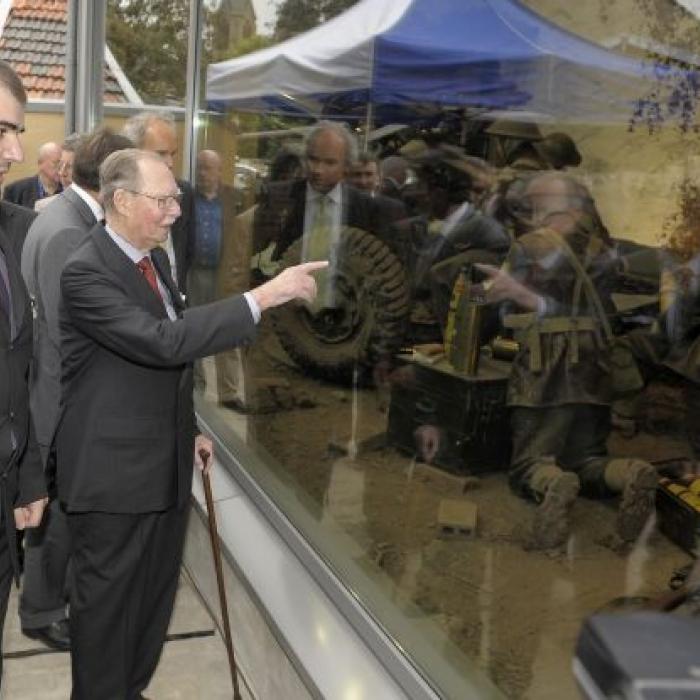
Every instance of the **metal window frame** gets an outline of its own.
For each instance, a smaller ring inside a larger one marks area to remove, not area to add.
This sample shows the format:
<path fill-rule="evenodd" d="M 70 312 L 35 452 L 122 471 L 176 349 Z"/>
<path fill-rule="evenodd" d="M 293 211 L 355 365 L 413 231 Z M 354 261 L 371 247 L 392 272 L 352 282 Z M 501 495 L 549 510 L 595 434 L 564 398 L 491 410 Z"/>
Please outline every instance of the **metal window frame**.
<path fill-rule="evenodd" d="M 65 104 L 65 133 L 69 134 L 74 132 L 87 133 L 96 128 L 103 121 L 104 79 L 104 61 L 106 38 L 106 0 L 69 0 L 67 24 L 66 75 Z"/>

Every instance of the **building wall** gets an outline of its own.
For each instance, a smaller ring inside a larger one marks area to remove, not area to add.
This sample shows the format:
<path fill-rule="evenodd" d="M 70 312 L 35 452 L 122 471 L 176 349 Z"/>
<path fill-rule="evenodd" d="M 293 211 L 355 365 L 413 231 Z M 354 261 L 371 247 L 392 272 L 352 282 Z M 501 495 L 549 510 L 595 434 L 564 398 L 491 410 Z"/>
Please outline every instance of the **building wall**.
<path fill-rule="evenodd" d="M 659 243 L 665 227 L 679 209 L 678 194 L 680 183 L 686 178 L 697 179 L 700 174 L 700 136 L 691 130 L 685 133 L 677 122 L 669 121 L 652 134 L 642 125 L 630 130 L 629 126 L 549 125 L 543 131 L 566 131 L 575 139 L 584 159 L 578 172 L 592 188 L 595 199 L 612 234 L 650 244 Z M 679 8 L 673 0 L 650 0 L 649 4 L 640 0 L 590 0 L 584 3 L 566 3 L 559 0 L 525 0 L 526 5 L 551 21 L 576 34 L 601 45 L 607 45 L 611 40 L 632 36 L 661 40 L 682 45 L 695 32 L 700 32 L 700 23 Z"/>

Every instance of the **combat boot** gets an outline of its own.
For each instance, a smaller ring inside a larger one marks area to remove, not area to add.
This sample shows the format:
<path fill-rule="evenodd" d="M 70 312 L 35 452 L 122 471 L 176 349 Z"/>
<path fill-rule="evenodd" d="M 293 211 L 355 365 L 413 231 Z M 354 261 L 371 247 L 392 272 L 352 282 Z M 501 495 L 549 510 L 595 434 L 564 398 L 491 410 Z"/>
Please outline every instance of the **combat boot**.
<path fill-rule="evenodd" d="M 654 467 L 646 461 L 635 459 L 614 459 L 609 462 L 605 470 L 605 482 L 612 491 L 621 493 L 616 522 L 616 530 L 619 537 L 625 542 L 631 542 L 637 539 L 654 510 L 655 494 L 658 481 L 658 475 Z"/>
<path fill-rule="evenodd" d="M 580 490 L 580 482 L 578 476 L 572 472 L 561 471 L 550 480 L 547 486 L 543 501 L 538 507 L 533 522 L 533 547 L 539 549 L 548 549 L 561 546 L 567 541 L 570 531 L 570 512 Z"/>

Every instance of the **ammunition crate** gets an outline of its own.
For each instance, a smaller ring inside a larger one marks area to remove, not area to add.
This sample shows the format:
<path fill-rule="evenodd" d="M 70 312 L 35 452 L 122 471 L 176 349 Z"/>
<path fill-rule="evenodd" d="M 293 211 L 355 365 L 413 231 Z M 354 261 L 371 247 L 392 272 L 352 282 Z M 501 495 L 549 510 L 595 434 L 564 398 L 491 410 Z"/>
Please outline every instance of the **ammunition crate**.
<path fill-rule="evenodd" d="M 409 359 L 401 371 L 404 381 L 392 385 L 386 442 L 411 455 L 417 454 L 415 432 L 420 425 L 433 424 L 440 430 L 440 447 L 433 461 L 435 465 L 455 474 L 475 474 L 504 469 L 509 466 L 511 447 L 509 418 L 506 403 L 506 390 L 510 367 L 509 363 L 482 357 L 477 375 L 469 376 L 456 372 L 445 359 L 432 363 L 416 359 Z"/>
<path fill-rule="evenodd" d="M 656 504 L 659 529 L 671 540 L 695 558 L 700 552 L 700 511 L 669 489 L 670 484 L 659 484 L 656 495 Z"/>

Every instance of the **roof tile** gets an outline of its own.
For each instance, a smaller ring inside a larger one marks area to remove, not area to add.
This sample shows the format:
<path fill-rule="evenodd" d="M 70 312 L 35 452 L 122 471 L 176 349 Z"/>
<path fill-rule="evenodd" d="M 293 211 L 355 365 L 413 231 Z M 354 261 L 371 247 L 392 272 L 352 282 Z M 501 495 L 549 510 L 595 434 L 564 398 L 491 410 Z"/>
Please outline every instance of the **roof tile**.
<path fill-rule="evenodd" d="M 13 0 L 0 41 L 0 58 L 9 62 L 20 76 L 30 99 L 65 99 L 65 66 L 67 27 L 67 0 Z M 111 102 L 128 102 L 113 74 L 105 66 L 105 100 Z"/>

